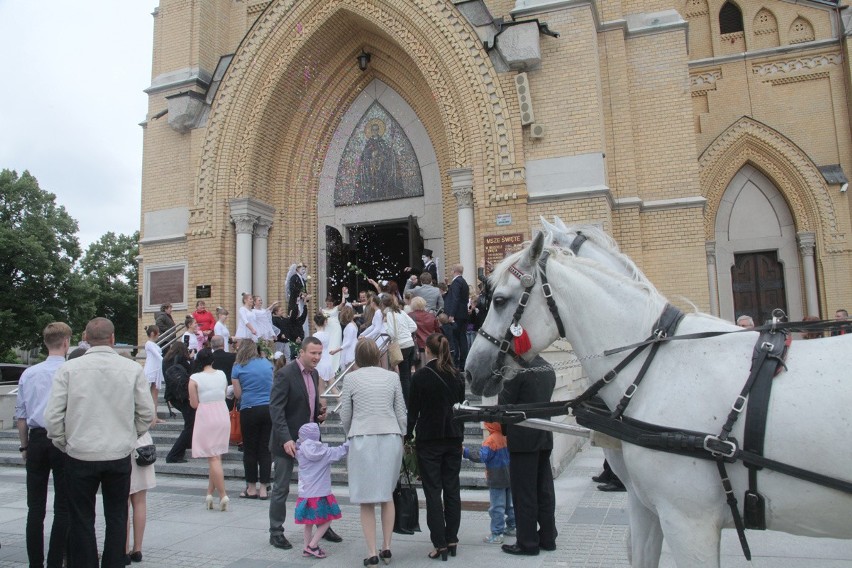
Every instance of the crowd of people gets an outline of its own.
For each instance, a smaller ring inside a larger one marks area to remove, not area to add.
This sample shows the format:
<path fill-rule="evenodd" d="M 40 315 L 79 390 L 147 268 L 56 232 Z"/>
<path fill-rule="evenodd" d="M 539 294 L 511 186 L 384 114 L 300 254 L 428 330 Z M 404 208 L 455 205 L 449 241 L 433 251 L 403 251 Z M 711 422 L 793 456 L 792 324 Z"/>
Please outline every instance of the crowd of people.
<path fill-rule="evenodd" d="M 143 366 L 114 352 L 114 328 L 109 320 L 97 317 L 86 326 L 86 349 L 74 350 L 75 360 L 66 360 L 72 331 L 63 323 L 50 324 L 43 334 L 49 358 L 23 375 L 16 414 L 28 476 L 27 550 L 33 565 L 44 564 L 43 528 L 48 477 L 54 480 L 54 522 L 47 554 L 47 566 L 119 566 L 141 561 L 146 517 L 145 493 L 157 485 L 153 466 L 141 457 L 154 444 L 149 430 L 161 422 L 156 413 L 160 396 L 183 417 L 184 426 L 166 457 L 166 463 L 187 462 L 187 455 L 208 460 L 208 486 L 203 503 L 206 509 L 227 512 L 232 506 L 225 484 L 221 457 L 230 450 L 231 409 L 238 409 L 245 485 L 238 498 L 269 500 L 270 545 L 286 550 L 293 546 L 283 533 L 292 471 L 298 463 L 299 483 L 293 521 L 304 526 L 301 552 L 305 557 L 325 558 L 320 541 L 342 541 L 331 525 L 342 514 L 331 489 L 331 463 L 347 458 L 349 501 L 359 504 L 366 551 L 365 566 L 390 562 L 395 511 L 392 497 L 405 451 L 414 451 L 427 505 L 427 519 L 432 547 L 427 556 L 444 560 L 457 554 L 461 509 L 459 476 L 463 454 L 463 426 L 452 421 L 452 406 L 464 400 L 465 385 L 460 372 L 468 346 L 468 324 L 478 315 L 477 297 L 470 298 L 461 266 L 455 266 L 449 286 L 436 286 L 429 270 L 406 281 L 402 294 L 395 282 L 367 280 L 374 289 L 360 291 L 355 301 L 344 287 L 311 317 L 306 268 L 302 263 L 292 266 L 285 301 L 265 308 L 261 298 L 243 293 L 234 335 L 228 330 L 228 311 L 220 307 L 211 313 L 200 299 L 176 338 L 171 304 L 164 304 L 146 329 L 145 360 Z M 522 514 L 515 515 L 505 473 L 512 434 L 508 445 L 490 455 L 485 446 L 467 455 L 487 464 L 495 517 L 485 542 L 498 542 L 517 525 L 520 540 Z M 326 419 L 329 396 L 338 397 L 346 441 L 335 448 L 321 442 L 318 426 Z M 100 555 L 95 538 L 94 495 L 100 488 L 103 498 L 106 530 Z M 391 366 L 385 352 L 395 345 L 399 359 Z M 531 545 L 506 552 L 530 554 L 539 550 Z M 493 478 L 492 471 L 502 470 L 502 485 Z M 540 515 L 532 515 L 534 533 Z M 381 527 L 377 537 L 376 506 Z M 314 321 L 313 335 L 305 323 Z M 103 419 L 86 421 L 94 413 Z"/>

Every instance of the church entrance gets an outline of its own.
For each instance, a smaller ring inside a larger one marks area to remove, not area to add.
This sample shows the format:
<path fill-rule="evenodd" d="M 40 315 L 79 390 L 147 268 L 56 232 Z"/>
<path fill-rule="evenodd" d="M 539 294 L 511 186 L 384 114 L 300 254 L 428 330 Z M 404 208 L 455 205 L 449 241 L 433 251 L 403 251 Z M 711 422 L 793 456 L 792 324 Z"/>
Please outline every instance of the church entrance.
<path fill-rule="evenodd" d="M 381 222 L 355 225 L 346 227 L 348 242 L 344 242 L 343 235 L 334 227 L 326 226 L 327 261 L 326 272 L 327 277 L 326 288 L 339 303 L 341 286 L 347 286 L 350 291 L 350 297 L 354 299 L 361 290 L 375 290 L 366 279 L 395 281 L 401 293 L 404 289 L 405 281 L 411 273 L 405 272 L 405 268 L 422 266 L 421 258 L 423 247 L 423 241 L 416 218 L 411 217 L 406 221 Z"/>
<path fill-rule="evenodd" d="M 772 319 L 772 313 L 774 309 L 779 308 L 787 312 L 783 267 L 779 261 L 777 251 L 735 254 L 735 263 L 731 270 L 735 318 L 746 314 L 751 316 L 756 325 L 760 325 Z"/>

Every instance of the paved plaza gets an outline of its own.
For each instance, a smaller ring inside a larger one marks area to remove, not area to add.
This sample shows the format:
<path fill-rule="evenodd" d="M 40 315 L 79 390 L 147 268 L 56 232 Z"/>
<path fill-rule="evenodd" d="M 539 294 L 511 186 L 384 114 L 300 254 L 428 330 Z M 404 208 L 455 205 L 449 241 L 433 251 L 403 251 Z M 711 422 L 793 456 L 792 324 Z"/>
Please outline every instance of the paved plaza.
<path fill-rule="evenodd" d="M 147 526 L 140 568 L 202 567 L 207 568 L 256 568 L 321 565 L 326 568 L 341 566 L 360 566 L 365 555 L 357 507 L 349 504 L 345 487 L 334 487 L 343 511 L 343 519 L 334 523 L 334 528 L 344 539 L 343 544 L 322 543 L 329 556 L 324 560 L 304 559 L 298 547 L 288 551 L 274 549 L 268 543 L 268 502 L 237 499 L 242 483 L 236 479 L 227 482 L 233 510 L 226 513 L 206 511 L 203 507 L 206 479 L 159 475 L 157 488 L 149 492 Z M 586 446 L 557 480 L 557 525 L 560 531 L 555 552 L 542 552 L 538 557 L 513 557 L 501 552 L 499 546 L 482 543 L 482 538 L 488 534 L 487 492 L 482 490 L 463 491 L 466 506 L 463 513 L 458 556 L 448 562 L 470 566 L 533 567 L 628 567 L 625 545 L 627 523 L 625 493 L 601 493 L 589 478 L 599 471 L 603 459 L 601 450 Z M 852 568 L 852 541 L 799 538 L 780 533 L 749 531 L 749 537 L 754 557 L 751 565 L 760 568 Z M 23 468 L 1 467 L 0 475 L 0 568 L 27 566 L 24 536 L 26 512 L 25 477 Z M 418 567 L 437 566 L 425 555 L 431 549 L 426 532 L 411 536 L 394 535 L 392 565 Z M 734 532 L 724 531 L 722 547 L 724 568 L 750 566 L 743 558 Z M 288 510 L 287 535 L 297 546 L 301 539 L 301 528 L 295 526 Z M 671 568 L 675 565 L 666 549 L 661 566 Z M 426 530 L 425 511 L 421 509 L 421 527 Z M 99 523 L 98 536 L 103 538 L 103 526 Z"/>

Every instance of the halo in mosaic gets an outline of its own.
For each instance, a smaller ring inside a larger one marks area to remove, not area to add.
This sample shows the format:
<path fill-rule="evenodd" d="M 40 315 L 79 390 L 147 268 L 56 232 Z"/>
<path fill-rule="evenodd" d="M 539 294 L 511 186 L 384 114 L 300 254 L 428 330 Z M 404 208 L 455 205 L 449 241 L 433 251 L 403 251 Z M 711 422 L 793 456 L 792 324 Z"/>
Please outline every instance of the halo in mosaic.
<path fill-rule="evenodd" d="M 412 145 L 401 126 L 380 103 L 375 102 L 367 110 L 350 136 L 338 166 L 335 184 L 335 206 L 342 206 L 394 199 L 423 196 L 424 190 L 420 167 Z"/>

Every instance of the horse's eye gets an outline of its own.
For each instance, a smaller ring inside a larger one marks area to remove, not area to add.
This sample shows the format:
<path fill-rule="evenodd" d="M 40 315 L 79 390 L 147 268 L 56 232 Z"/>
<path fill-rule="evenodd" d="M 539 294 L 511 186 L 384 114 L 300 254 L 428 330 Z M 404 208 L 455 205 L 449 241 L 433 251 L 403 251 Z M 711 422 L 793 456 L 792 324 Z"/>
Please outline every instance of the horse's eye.
<path fill-rule="evenodd" d="M 499 296 L 495 296 L 492 300 L 494 307 L 501 307 L 505 305 L 507 301 L 505 297 Z"/>

